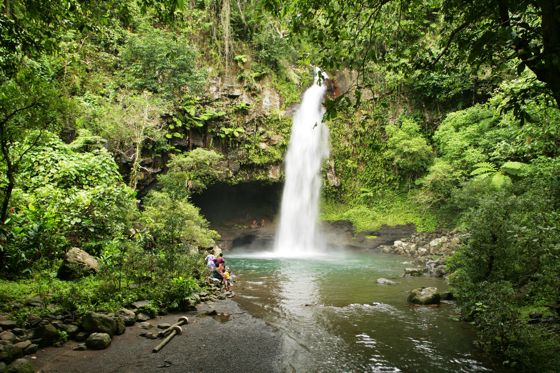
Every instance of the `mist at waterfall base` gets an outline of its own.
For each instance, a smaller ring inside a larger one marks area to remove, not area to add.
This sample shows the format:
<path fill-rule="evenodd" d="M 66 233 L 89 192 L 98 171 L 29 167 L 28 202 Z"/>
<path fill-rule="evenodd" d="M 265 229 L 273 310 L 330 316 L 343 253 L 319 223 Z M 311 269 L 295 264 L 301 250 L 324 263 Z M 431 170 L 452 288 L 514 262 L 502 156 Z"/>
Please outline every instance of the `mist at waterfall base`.
<path fill-rule="evenodd" d="M 323 161 L 329 156 L 329 147 L 328 142 L 329 132 L 322 120 L 325 111 L 322 104 L 326 92 L 325 73 L 321 82 L 317 72 L 314 84 L 304 93 L 300 106 L 294 116 L 290 140 L 285 159 L 285 181 L 280 212 L 280 218 L 274 245 L 274 255 L 282 257 L 295 257 L 312 255 L 324 250 L 325 244 L 321 238 L 318 222 L 319 208 L 319 201 L 321 186 L 321 168 Z"/>

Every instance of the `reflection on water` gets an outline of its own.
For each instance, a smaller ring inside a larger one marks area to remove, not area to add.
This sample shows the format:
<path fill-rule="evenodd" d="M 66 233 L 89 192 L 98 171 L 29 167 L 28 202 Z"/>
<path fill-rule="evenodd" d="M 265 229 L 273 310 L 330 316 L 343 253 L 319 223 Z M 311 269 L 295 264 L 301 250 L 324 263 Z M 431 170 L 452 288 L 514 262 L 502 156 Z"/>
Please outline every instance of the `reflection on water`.
<path fill-rule="evenodd" d="M 410 306 L 405 302 L 408 291 L 419 286 L 434 286 L 442 290 L 448 288 L 444 280 L 431 278 L 400 278 L 405 265 L 400 257 L 377 254 L 338 253 L 327 256 L 293 259 L 230 255 L 228 261 L 238 276 L 235 286 L 237 302 L 254 315 L 263 319 L 283 332 L 284 368 L 297 371 L 350 372 L 478 372 L 498 371 L 473 348 L 473 334 L 468 324 L 452 321 L 458 312 L 452 304 L 429 307 Z M 378 285 L 375 280 L 380 277 L 390 278 L 398 283 L 394 285 Z"/>

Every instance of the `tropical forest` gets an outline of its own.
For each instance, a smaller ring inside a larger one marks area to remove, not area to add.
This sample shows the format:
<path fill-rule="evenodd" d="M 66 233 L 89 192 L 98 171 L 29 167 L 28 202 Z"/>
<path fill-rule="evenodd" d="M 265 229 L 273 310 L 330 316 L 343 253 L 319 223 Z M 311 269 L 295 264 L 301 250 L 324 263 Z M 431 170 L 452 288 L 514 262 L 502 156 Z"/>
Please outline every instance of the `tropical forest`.
<path fill-rule="evenodd" d="M 560 0 L 96 0 L 0 0 L 0 372 L 560 372 Z"/>

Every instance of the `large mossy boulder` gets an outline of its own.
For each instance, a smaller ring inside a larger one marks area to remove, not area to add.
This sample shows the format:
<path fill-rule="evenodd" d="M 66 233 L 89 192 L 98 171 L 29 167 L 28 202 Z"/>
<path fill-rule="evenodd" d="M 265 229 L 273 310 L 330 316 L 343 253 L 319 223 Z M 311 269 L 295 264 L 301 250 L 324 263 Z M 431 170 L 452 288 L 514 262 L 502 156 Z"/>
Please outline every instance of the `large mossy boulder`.
<path fill-rule="evenodd" d="M 40 346 L 47 346 L 51 345 L 60 340 L 60 333 L 58 329 L 54 325 L 50 323 L 45 323 L 34 329 L 33 334 L 33 338 L 38 342 Z"/>
<path fill-rule="evenodd" d="M 441 296 L 439 292 L 438 294 L 438 289 L 434 287 L 424 287 L 411 290 L 407 299 L 409 303 L 424 305 L 436 304 L 440 304 Z"/>
<path fill-rule="evenodd" d="M 90 332 L 97 332 L 106 333 L 112 336 L 118 333 L 118 329 L 117 320 L 110 316 L 104 314 L 92 312 L 87 312 L 82 318 L 81 322 L 81 326 L 85 331 Z"/>
<path fill-rule="evenodd" d="M 111 337 L 109 334 L 105 333 L 93 333 L 87 338 L 86 343 L 86 345 L 89 349 L 98 350 L 104 349 L 108 347 L 111 343 Z"/>
<path fill-rule="evenodd" d="M 13 344 L 6 342 L 4 344 L 0 344 L 0 361 L 1 361 L 7 364 L 19 358 L 23 357 L 23 352 L 21 348 Z"/>
<path fill-rule="evenodd" d="M 99 265 L 97 260 L 92 256 L 83 250 L 75 247 L 67 252 L 63 263 L 59 269 L 57 275 L 59 279 L 66 280 L 76 280 L 99 272 Z"/>
<path fill-rule="evenodd" d="M 34 373 L 35 371 L 30 361 L 24 358 L 20 358 L 11 363 L 5 370 L 6 373 Z"/>

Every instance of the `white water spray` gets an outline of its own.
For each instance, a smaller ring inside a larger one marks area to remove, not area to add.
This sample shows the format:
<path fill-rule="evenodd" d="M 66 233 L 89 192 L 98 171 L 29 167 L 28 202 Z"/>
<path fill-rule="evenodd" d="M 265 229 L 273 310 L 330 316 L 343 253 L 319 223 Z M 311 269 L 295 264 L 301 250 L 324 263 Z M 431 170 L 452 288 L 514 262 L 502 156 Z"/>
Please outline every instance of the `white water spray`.
<path fill-rule="evenodd" d="M 285 182 L 282 198 L 280 223 L 275 242 L 275 254 L 281 256 L 304 256 L 323 251 L 324 244 L 319 233 L 318 219 L 321 178 L 320 174 L 322 162 L 329 154 L 328 140 L 329 136 L 328 129 L 321 121 L 325 111 L 322 104 L 327 89 L 325 84 L 326 74 L 321 72 L 323 79 L 319 80 L 319 70 L 316 70 L 315 82 L 304 94 L 299 108 L 295 114 L 293 122 L 291 136 L 285 160 Z"/>

